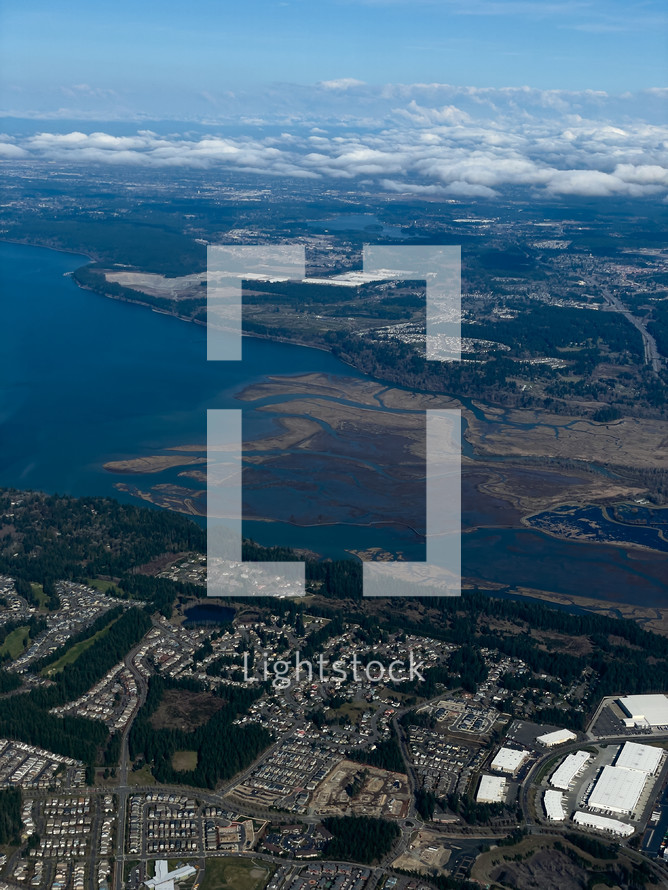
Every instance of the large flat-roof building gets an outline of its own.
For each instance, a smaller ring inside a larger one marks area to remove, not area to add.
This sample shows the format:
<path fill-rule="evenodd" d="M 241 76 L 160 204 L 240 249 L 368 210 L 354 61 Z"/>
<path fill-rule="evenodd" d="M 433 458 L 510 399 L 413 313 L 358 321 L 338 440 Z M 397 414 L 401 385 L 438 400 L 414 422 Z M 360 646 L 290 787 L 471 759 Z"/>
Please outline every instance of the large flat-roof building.
<path fill-rule="evenodd" d="M 491 764 L 491 769 L 497 771 L 515 775 L 523 764 L 530 756 L 528 751 L 514 749 L 502 747 L 497 754 Z"/>
<path fill-rule="evenodd" d="M 155 863 L 155 877 L 144 880 L 144 884 L 151 890 L 175 890 L 175 883 L 182 881 L 196 873 L 196 869 L 190 865 L 186 865 L 171 871 L 170 872 L 167 860 L 157 860 Z"/>
<path fill-rule="evenodd" d="M 589 808 L 617 814 L 629 815 L 634 811 L 649 776 L 644 771 L 615 766 L 604 766 L 589 796 L 587 803 Z"/>
<path fill-rule="evenodd" d="M 575 778 L 579 774 L 590 759 L 592 755 L 585 751 L 578 751 L 568 755 L 553 773 L 550 779 L 550 784 L 554 787 L 564 791 L 568 790 Z"/>
<path fill-rule="evenodd" d="M 580 811 L 577 811 L 573 817 L 573 821 L 580 826 L 590 828 L 607 833 L 623 837 L 628 837 L 634 833 L 634 829 L 629 825 L 618 820 Z"/>
<path fill-rule="evenodd" d="M 567 729 L 559 729 L 554 731 L 537 737 L 536 742 L 547 747 L 551 747 L 575 740 L 577 738 L 577 734 Z"/>
<path fill-rule="evenodd" d="M 482 775 L 476 798 L 477 803 L 501 803 L 505 802 L 507 791 L 507 780 L 502 776 Z"/>
<path fill-rule="evenodd" d="M 629 727 L 649 728 L 654 727 L 668 727 L 668 697 L 664 694 L 651 694 L 647 695 L 633 695 L 620 698 L 618 702 L 627 717 L 624 722 Z"/>
<path fill-rule="evenodd" d="M 544 796 L 544 805 L 546 816 L 549 821 L 564 821 L 565 817 L 564 806 L 564 794 L 560 791 L 550 789 L 545 791 Z"/>
<path fill-rule="evenodd" d="M 634 742 L 626 742 L 621 749 L 618 755 L 614 765 L 618 767 L 641 771 L 649 775 L 655 774 L 661 763 L 663 758 L 663 749 L 651 746 L 639 744 Z"/>

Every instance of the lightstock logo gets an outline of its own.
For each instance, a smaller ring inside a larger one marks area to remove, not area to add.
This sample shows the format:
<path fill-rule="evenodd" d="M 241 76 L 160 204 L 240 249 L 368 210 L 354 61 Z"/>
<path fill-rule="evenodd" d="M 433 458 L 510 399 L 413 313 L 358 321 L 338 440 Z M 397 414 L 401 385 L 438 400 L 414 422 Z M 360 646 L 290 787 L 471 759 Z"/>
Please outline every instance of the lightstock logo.
<path fill-rule="evenodd" d="M 363 562 L 363 596 L 391 596 L 460 595 L 461 585 L 461 418 L 459 410 L 426 410 L 426 468 L 425 477 L 426 525 L 426 561 Z M 284 596 L 305 594 L 304 562 L 242 562 L 242 410 L 208 410 L 207 416 L 207 596 Z M 284 244 L 255 246 L 209 246 L 207 252 L 207 359 L 211 361 L 242 361 L 242 281 L 306 281 L 304 246 Z M 434 362 L 459 361 L 461 353 L 461 248 L 448 246 L 365 245 L 363 253 L 363 271 L 366 281 L 424 281 L 426 285 L 426 359 Z"/>

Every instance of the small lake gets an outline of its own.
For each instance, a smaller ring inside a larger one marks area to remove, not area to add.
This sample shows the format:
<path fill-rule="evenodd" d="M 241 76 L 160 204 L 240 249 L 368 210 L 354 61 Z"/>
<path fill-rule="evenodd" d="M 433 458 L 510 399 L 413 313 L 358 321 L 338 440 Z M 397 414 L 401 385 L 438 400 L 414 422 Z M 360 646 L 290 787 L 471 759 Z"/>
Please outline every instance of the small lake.
<path fill-rule="evenodd" d="M 209 604 L 198 604 L 185 610 L 186 621 L 184 622 L 185 626 L 194 626 L 216 624 L 224 625 L 230 623 L 234 617 L 235 611 L 233 608 L 221 606 L 214 603 Z"/>

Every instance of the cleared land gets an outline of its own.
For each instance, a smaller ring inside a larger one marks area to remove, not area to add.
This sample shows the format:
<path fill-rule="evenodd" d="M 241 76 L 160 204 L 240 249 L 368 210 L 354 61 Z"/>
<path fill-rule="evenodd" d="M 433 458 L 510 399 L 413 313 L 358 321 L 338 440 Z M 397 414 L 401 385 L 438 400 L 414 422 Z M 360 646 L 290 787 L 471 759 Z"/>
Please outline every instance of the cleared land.
<path fill-rule="evenodd" d="M 517 890 L 580 890 L 584 887 L 595 886 L 595 877 L 599 872 L 602 877 L 615 860 L 600 860 L 564 839 L 548 836 L 543 838 L 526 838 L 513 846 L 496 848 L 480 856 L 472 867 L 471 878 L 484 886 L 495 886 Z M 617 861 L 629 865 L 629 858 L 621 852 Z M 611 886 L 607 882 L 602 881 L 603 886 Z"/>
<path fill-rule="evenodd" d="M 209 859 L 206 864 L 204 876 L 200 886 L 202 890 L 264 890 L 274 872 L 272 867 L 261 861 L 235 858 L 216 859 Z"/>
<path fill-rule="evenodd" d="M 423 829 L 412 836 L 410 848 L 392 863 L 393 868 L 425 875 L 433 875 L 434 871 L 441 872 L 449 860 L 452 852 L 447 847 L 448 839 L 437 832 Z"/>
<path fill-rule="evenodd" d="M 206 280 L 206 273 L 198 273 L 172 278 L 168 278 L 160 274 L 123 271 L 105 271 L 104 276 L 108 282 L 115 283 L 147 295 L 172 299 L 183 299 L 195 297 L 203 297 L 204 289 L 201 284 Z"/>
<path fill-rule="evenodd" d="M 128 784 L 131 786 L 152 786 L 156 784 L 156 781 L 151 772 L 150 768 L 146 765 L 138 770 L 134 770 L 128 773 Z"/>
<path fill-rule="evenodd" d="M 159 706 L 150 719 L 151 725 L 156 729 L 170 728 L 189 731 L 208 722 L 211 716 L 223 707 L 224 703 L 222 699 L 207 692 L 197 693 L 179 689 L 171 689 L 165 691 Z"/>
<path fill-rule="evenodd" d="M 410 796 L 406 774 L 392 772 L 374 767 L 344 760 L 326 777 L 314 791 L 311 806 L 314 812 L 325 815 L 362 815 L 400 819 L 405 818 L 408 812 Z M 363 771 L 366 775 L 364 784 L 353 799 L 346 789 Z"/>
<path fill-rule="evenodd" d="M 176 771 L 183 772 L 191 771 L 196 769 L 198 761 L 198 755 L 196 751 L 188 750 L 181 750 L 174 753 L 172 757 L 172 766 Z"/>

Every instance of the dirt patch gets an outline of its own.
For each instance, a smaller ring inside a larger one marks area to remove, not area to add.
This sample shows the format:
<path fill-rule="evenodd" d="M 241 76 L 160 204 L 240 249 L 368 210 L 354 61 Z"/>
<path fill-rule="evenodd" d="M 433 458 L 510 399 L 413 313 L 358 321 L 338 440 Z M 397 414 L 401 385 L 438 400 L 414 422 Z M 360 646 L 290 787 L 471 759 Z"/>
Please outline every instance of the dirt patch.
<path fill-rule="evenodd" d="M 513 890 L 583 890 L 587 883 L 587 873 L 573 863 L 567 855 L 556 850 L 540 850 L 523 862 L 505 862 L 490 872 L 492 880 Z"/>
<path fill-rule="evenodd" d="M 553 633 L 548 633 L 532 630 L 531 635 L 539 641 L 539 648 L 544 651 L 554 651 L 565 652 L 580 657 L 588 655 L 593 651 L 593 646 L 589 637 L 585 636 L 575 637 L 564 634 Z"/>
<path fill-rule="evenodd" d="M 188 750 L 181 750 L 174 753 L 172 757 L 172 766 L 175 771 L 182 772 L 192 771 L 196 769 L 198 761 L 198 755 L 196 751 Z"/>
<path fill-rule="evenodd" d="M 124 271 L 103 271 L 107 282 L 114 283 L 147 295 L 178 300 L 188 298 L 204 296 L 202 284 L 206 279 L 206 273 L 198 273 L 169 279 L 161 274 Z"/>
<path fill-rule="evenodd" d="M 424 875 L 432 875 L 436 872 L 442 873 L 451 856 L 451 851 L 448 846 L 449 840 L 448 838 L 430 830 L 421 830 L 411 837 L 411 842 L 407 851 L 405 852 L 392 863 L 393 868 Z"/>
<path fill-rule="evenodd" d="M 542 837 L 526 837 L 511 847 L 496 847 L 478 857 L 471 870 L 471 879 L 482 885 L 508 888 L 512 890 L 585 890 L 595 883 L 592 879 L 601 874 L 601 883 L 605 883 L 604 874 L 618 866 L 630 871 L 632 867 L 631 861 L 621 849 L 617 860 L 601 860 L 593 857 L 563 838 L 546 836 Z"/>
<path fill-rule="evenodd" d="M 159 554 L 148 562 L 138 567 L 131 572 L 134 574 L 156 575 L 188 556 L 193 556 L 191 552 L 183 551 L 185 552 Z"/>
<path fill-rule="evenodd" d="M 222 699 L 207 692 L 197 693 L 179 689 L 166 690 L 159 706 L 150 719 L 151 725 L 156 729 L 169 728 L 190 731 L 204 724 L 219 710 L 225 705 Z"/>
<path fill-rule="evenodd" d="M 311 804 L 313 811 L 322 814 L 347 815 L 351 814 L 400 819 L 407 816 L 410 800 L 410 795 L 406 775 L 344 760 L 315 789 Z M 362 770 L 365 775 L 364 784 L 352 799 L 346 789 Z"/>

